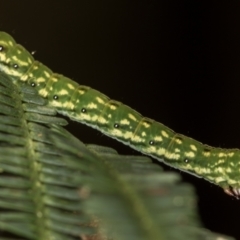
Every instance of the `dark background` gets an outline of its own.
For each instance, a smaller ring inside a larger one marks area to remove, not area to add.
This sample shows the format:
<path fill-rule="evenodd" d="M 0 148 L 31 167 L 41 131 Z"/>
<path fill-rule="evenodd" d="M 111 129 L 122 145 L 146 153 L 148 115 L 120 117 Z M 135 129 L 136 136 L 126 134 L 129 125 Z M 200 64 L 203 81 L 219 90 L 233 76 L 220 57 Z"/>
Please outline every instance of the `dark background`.
<path fill-rule="evenodd" d="M 20 0 L 0 0 L 0 30 L 8 32 L 20 43 L 30 51 L 36 51 L 35 57 L 56 72 L 61 73 L 84 85 L 88 85 L 104 93 L 114 99 L 121 101 L 147 116 L 163 123 L 177 132 L 184 134 L 210 145 L 218 147 L 231 148 L 240 147 L 240 128 L 239 124 L 240 108 L 240 1 L 202 0 L 176 1 L 170 0 L 127 1 L 75 0 L 62 1 L 56 0 L 41 1 Z M 186 174 L 181 173 L 185 181 L 194 183 L 199 199 L 199 210 L 204 226 L 211 230 L 233 236 L 240 240 L 239 224 L 240 220 L 240 202 L 226 195 L 220 188 L 205 181 Z M 68 129 L 86 143 L 92 143 L 110 146 L 125 154 L 136 154 L 136 152 L 108 137 L 79 123 L 70 122 Z"/>

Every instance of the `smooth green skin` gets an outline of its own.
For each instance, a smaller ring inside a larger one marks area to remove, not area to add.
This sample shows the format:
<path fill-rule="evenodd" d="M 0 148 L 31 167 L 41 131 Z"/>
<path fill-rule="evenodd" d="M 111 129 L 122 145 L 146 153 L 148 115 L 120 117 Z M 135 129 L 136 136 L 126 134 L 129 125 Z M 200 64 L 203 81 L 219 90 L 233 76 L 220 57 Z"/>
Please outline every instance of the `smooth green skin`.
<path fill-rule="evenodd" d="M 105 134 L 137 150 L 169 165 L 203 178 L 224 188 L 227 193 L 237 195 L 240 188 L 239 159 L 239 149 L 228 149 L 214 148 L 203 144 L 195 140 L 177 133 L 160 123 L 142 116 L 137 112 L 129 107 L 121 103 L 110 99 L 103 94 L 89 87 L 81 85 L 62 75 L 54 73 L 43 64 L 35 60 L 31 54 L 20 45 L 16 43 L 10 35 L 4 32 L 0 32 L 0 70 L 13 77 L 14 81 L 19 79 L 28 83 L 37 89 L 40 95 L 48 99 L 49 105 L 55 107 L 59 113 L 63 114 L 74 120 L 88 125 L 99 130 Z"/>

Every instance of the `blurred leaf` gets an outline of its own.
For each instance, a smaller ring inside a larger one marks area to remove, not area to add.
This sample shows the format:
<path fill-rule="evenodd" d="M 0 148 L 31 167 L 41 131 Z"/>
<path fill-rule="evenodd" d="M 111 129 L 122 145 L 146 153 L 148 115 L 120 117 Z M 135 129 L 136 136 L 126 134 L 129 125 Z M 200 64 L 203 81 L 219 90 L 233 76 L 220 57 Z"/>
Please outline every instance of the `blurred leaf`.
<path fill-rule="evenodd" d="M 0 73 L 0 230 L 1 240 L 69 240 L 80 239 L 87 240 L 94 239 L 149 240 L 202 239 L 207 240 L 220 239 L 232 239 L 202 229 L 196 210 L 196 199 L 193 188 L 188 184 L 181 183 L 179 175 L 172 173 L 164 173 L 160 167 L 152 163 L 150 158 L 142 156 L 127 156 L 119 155 L 114 149 L 93 145 L 86 146 L 68 132 L 62 126 L 67 124 L 66 120 L 56 117 L 56 110 L 47 106 L 47 100 L 40 97 L 33 88 Z"/>

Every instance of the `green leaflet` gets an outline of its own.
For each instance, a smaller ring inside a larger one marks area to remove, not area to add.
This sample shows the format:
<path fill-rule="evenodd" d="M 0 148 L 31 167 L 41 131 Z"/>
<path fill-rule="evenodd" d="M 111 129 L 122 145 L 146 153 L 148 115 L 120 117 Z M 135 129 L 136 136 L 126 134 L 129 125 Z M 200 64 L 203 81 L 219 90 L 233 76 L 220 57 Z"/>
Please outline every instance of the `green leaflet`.
<path fill-rule="evenodd" d="M 229 194 L 240 196 L 240 173 L 238 176 L 239 162 L 239 149 L 224 149 L 211 147 L 186 136 L 177 133 L 160 123 L 148 118 L 144 117 L 139 113 L 118 101 L 112 100 L 103 94 L 89 87 L 81 85 L 62 75 L 53 72 L 43 64 L 35 60 L 29 52 L 20 45 L 16 43 L 12 37 L 6 33 L 0 31 L 0 70 L 11 76 L 15 76 L 22 81 L 28 82 L 33 87 L 37 90 L 39 94 L 47 99 L 49 105 L 55 107 L 58 112 L 76 121 L 86 124 L 123 143 L 137 150 L 169 165 L 203 178 L 220 186 Z"/>
<path fill-rule="evenodd" d="M 56 109 L 46 106 L 47 100 L 39 96 L 33 87 L 21 82 L 14 82 L 10 77 L 0 71 L 0 240 L 50 240 L 103 239 L 102 233 L 106 234 L 106 239 L 113 239 L 136 240 L 211 240 L 230 240 L 234 239 L 210 232 L 202 228 L 197 216 L 195 195 L 191 186 L 187 184 L 179 184 L 179 175 L 172 173 L 163 173 L 160 167 L 152 163 L 150 158 L 143 156 L 129 156 L 119 155 L 114 149 L 93 145 L 86 146 L 60 126 L 68 124 L 65 120 L 56 117 Z M 92 217 L 102 219 L 98 224 L 89 224 L 93 222 Z"/>

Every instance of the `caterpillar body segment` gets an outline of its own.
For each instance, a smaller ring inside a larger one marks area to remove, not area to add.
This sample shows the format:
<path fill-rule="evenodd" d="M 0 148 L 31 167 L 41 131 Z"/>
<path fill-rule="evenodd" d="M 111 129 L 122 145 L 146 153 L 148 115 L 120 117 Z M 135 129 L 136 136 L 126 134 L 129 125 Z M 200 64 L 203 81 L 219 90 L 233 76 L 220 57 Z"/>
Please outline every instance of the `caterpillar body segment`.
<path fill-rule="evenodd" d="M 100 92 L 87 86 L 81 85 L 70 79 L 60 74 L 54 73 L 47 67 L 38 61 L 34 60 L 33 56 L 23 47 L 15 42 L 15 40 L 8 34 L 4 32 L 0 32 L 0 71 L 12 76 L 13 81 L 22 81 L 26 82 L 36 89 L 40 95 L 47 99 L 49 105 L 55 107 L 59 113 L 65 115 L 74 120 L 85 124 L 97 129 L 107 135 L 139 151 L 180 170 L 185 171 L 207 180 L 222 187 L 226 193 L 239 197 L 240 195 L 240 153 L 239 149 L 224 149 L 211 147 L 201 143 L 189 137 L 176 133 L 172 130 L 164 125 L 151 119 L 144 117 L 136 111 L 120 102 L 111 99 Z"/>

